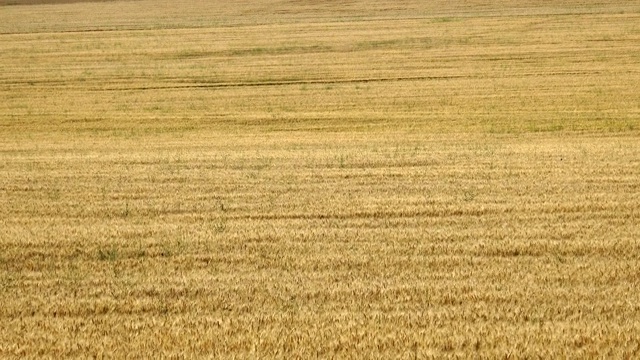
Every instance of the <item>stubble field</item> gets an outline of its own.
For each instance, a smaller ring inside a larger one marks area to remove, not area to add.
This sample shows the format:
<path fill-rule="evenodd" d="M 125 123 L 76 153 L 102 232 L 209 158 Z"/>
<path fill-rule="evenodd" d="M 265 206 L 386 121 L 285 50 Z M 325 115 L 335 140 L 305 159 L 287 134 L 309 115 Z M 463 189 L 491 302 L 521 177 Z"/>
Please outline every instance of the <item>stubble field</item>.
<path fill-rule="evenodd" d="M 16 0 L 1 2 L 0 14 L 0 357 L 44 357 L 387 358 L 470 357 L 474 358 L 587 357 L 633 358 L 640 356 L 640 36 L 640 4 L 620 1 L 417 1 L 196 1 L 41 2 Z"/>

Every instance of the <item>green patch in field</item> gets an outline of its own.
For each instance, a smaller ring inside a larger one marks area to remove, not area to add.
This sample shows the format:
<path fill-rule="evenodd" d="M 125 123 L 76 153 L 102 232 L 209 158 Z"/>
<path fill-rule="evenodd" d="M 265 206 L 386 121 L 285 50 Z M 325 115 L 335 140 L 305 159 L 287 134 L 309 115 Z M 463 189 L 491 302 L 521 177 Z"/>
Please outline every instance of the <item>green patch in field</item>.
<path fill-rule="evenodd" d="M 239 56 L 237 57 L 247 56 L 281 55 L 288 54 L 301 54 L 323 52 L 332 51 L 333 47 L 322 45 L 309 45 L 307 46 L 295 45 L 289 46 L 259 47 L 243 48 L 220 52 L 218 55 L 227 56 Z"/>
<path fill-rule="evenodd" d="M 435 18 L 431 21 L 434 23 L 447 23 L 459 21 L 461 20 L 459 18 L 449 17 L 438 17 L 440 18 Z"/>
<path fill-rule="evenodd" d="M 371 40 L 358 42 L 353 46 L 357 50 L 389 49 L 406 48 L 418 47 L 425 48 L 429 48 L 433 45 L 433 40 L 428 37 L 406 37 L 408 38 L 403 38 L 380 40 Z"/>
<path fill-rule="evenodd" d="M 111 248 L 107 249 L 99 249 L 98 252 L 97 256 L 100 261 L 113 261 L 117 260 L 118 256 L 118 251 L 114 248 Z"/>

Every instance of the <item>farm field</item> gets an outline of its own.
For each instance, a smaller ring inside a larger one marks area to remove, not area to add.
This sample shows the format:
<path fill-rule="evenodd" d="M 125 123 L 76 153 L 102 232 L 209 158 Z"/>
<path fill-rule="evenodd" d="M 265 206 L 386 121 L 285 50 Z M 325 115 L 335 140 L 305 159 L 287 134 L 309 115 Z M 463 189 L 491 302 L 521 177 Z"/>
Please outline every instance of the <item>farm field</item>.
<path fill-rule="evenodd" d="M 633 1 L 460 1 L 378 0 L 112 1 L 0 0 L 0 358 L 65 357 L 166 358 L 640 358 L 640 3 Z"/>

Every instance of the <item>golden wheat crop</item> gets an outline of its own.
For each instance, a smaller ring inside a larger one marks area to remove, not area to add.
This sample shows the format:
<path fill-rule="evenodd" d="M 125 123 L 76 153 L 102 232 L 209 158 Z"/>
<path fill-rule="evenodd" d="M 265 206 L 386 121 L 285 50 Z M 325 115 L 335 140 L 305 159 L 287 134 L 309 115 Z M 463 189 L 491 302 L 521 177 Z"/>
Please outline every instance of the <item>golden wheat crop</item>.
<path fill-rule="evenodd" d="M 640 6 L 635 2 L 611 1 L 342 1 L 220 0 L 81 2 L 54 0 L 2 0 L 0 14 L 0 357 L 427 358 L 457 357 L 468 358 L 637 358 L 640 354 L 640 124 Z"/>

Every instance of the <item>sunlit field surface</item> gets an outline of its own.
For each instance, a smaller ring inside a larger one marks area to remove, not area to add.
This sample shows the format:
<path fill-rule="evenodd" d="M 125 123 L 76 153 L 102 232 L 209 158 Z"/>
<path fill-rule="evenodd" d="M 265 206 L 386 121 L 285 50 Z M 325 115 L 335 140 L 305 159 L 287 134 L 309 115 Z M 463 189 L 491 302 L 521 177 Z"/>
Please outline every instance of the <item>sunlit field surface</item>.
<path fill-rule="evenodd" d="M 420 1 L 221 0 L 68 2 L 55 0 L 0 0 L 0 335 L 0 357 L 233 358 L 640 358 L 640 3 L 633 1 Z"/>

